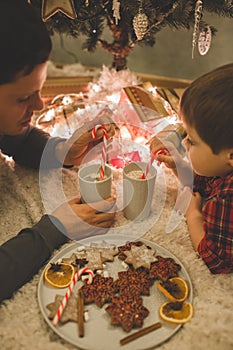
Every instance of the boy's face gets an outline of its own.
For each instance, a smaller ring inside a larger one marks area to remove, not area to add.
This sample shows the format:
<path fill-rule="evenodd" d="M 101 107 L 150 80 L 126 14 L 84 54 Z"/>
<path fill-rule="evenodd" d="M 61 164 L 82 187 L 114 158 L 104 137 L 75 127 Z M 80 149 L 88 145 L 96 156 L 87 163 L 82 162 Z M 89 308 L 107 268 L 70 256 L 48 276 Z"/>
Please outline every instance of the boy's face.
<path fill-rule="evenodd" d="M 183 125 L 187 133 L 187 137 L 183 141 L 184 145 L 188 152 L 192 167 L 195 173 L 200 175 L 209 177 L 216 176 L 223 176 L 232 171 L 232 167 L 229 161 L 229 154 L 228 150 L 221 151 L 217 154 L 214 154 L 210 147 L 200 138 L 195 129 L 191 127 L 183 121 Z"/>
<path fill-rule="evenodd" d="M 25 127 L 26 127 L 30 124 L 33 113 L 36 110 L 41 110 L 43 107 L 43 102 L 40 95 L 40 92 L 46 78 L 47 63 L 43 63 L 35 67 L 33 71 L 28 75 L 19 74 L 17 80 L 11 83 L 0 85 L 0 135 L 16 135 L 21 133 Z"/>

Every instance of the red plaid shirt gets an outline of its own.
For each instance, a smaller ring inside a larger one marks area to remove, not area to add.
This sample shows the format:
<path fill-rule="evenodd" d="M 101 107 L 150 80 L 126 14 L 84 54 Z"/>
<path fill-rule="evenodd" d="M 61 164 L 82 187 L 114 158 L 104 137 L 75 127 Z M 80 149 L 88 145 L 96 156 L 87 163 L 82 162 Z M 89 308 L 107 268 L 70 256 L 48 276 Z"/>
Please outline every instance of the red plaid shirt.
<path fill-rule="evenodd" d="M 199 192 L 203 198 L 204 202 L 202 213 L 204 220 L 204 227 L 205 235 L 199 244 L 198 248 L 198 252 L 200 256 L 206 264 L 212 273 L 226 273 L 233 272 L 233 171 L 223 178 L 221 177 L 205 177 L 197 175 L 195 176 L 194 185 L 194 191 Z"/>

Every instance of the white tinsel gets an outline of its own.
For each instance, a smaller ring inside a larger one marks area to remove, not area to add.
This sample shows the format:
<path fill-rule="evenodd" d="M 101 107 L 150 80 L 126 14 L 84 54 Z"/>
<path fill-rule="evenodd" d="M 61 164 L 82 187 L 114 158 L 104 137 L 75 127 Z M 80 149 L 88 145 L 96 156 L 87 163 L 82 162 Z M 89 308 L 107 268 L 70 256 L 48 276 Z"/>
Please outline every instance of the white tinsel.
<path fill-rule="evenodd" d="M 137 85 L 139 82 L 137 77 L 135 73 L 134 73 L 128 69 L 119 71 L 113 68 L 109 68 L 104 65 L 103 66 L 99 77 L 88 84 L 88 88 L 89 92 L 88 95 L 90 100 L 101 99 L 105 99 L 106 95 L 110 95 L 116 92 L 119 92 L 122 88 L 133 85 Z"/>

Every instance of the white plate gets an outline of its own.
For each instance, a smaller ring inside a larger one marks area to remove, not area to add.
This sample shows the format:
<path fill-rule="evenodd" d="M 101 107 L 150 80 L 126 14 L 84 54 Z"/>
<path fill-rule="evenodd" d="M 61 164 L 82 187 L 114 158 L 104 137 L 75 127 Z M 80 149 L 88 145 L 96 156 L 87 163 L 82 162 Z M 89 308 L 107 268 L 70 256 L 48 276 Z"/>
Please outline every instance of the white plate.
<path fill-rule="evenodd" d="M 48 319 L 49 311 L 45 306 L 54 301 L 55 294 L 60 294 L 65 295 L 67 289 L 56 289 L 47 285 L 44 280 L 42 272 L 38 287 L 38 298 L 41 311 L 48 325 L 63 339 L 81 349 L 92 350 L 118 350 L 121 348 L 125 350 L 133 349 L 140 350 L 152 349 L 170 338 L 180 329 L 181 325 L 170 324 L 165 322 L 162 322 L 158 314 L 158 309 L 161 304 L 167 300 L 158 289 L 156 286 L 156 281 L 150 289 L 150 296 L 143 296 L 143 304 L 148 308 L 150 312 L 148 317 L 144 319 L 144 328 L 158 321 L 162 323 L 161 328 L 133 341 L 123 346 L 120 345 L 119 340 L 138 330 L 134 329 L 128 333 L 124 332 L 122 328 L 110 325 L 110 317 L 105 310 L 106 304 L 100 309 L 94 304 L 85 305 L 85 310 L 88 310 L 89 320 L 84 323 L 85 335 L 82 339 L 78 335 L 78 328 L 77 323 L 69 322 L 64 325 L 53 326 L 50 319 Z M 85 245 L 89 246 L 91 242 L 99 243 L 106 242 L 118 246 L 122 245 L 127 241 L 134 241 L 136 237 L 116 235 L 110 235 L 97 236 L 82 240 L 77 243 L 73 243 L 62 250 L 50 260 L 49 264 L 57 261 L 65 257 L 70 257 L 73 252 L 77 252 L 77 247 L 81 245 Z M 190 290 L 187 301 L 192 302 L 192 285 L 188 274 L 181 262 L 172 254 L 164 248 L 147 240 L 139 239 L 156 250 L 156 255 L 160 255 L 164 257 L 171 257 L 182 266 L 178 276 L 183 278 L 188 282 Z M 124 270 L 122 263 L 116 256 L 113 263 L 106 263 L 106 268 L 112 277 L 117 277 L 117 271 Z M 82 284 L 80 280 L 76 286 L 75 292 Z"/>

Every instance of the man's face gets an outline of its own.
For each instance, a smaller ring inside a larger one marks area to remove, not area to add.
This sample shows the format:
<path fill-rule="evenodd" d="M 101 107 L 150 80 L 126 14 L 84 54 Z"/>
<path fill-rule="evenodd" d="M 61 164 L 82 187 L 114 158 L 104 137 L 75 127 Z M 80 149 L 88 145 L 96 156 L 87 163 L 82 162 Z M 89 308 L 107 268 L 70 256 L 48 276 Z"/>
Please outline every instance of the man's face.
<path fill-rule="evenodd" d="M 18 78 L 14 82 L 0 85 L 0 135 L 16 135 L 21 133 L 25 127 L 26 127 L 30 124 L 33 113 L 36 110 L 41 110 L 43 107 L 43 102 L 40 95 L 40 92 L 46 78 L 47 64 L 46 62 L 35 67 L 33 71 L 28 75 L 19 74 Z"/>

